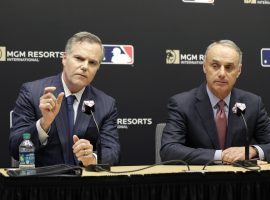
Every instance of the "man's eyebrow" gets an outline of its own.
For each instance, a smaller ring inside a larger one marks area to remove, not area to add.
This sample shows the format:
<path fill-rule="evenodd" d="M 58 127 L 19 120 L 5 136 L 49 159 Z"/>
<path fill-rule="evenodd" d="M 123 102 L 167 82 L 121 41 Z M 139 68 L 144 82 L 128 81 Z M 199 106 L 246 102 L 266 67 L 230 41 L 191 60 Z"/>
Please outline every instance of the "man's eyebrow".
<path fill-rule="evenodd" d="M 215 62 L 219 63 L 221 61 L 214 59 L 212 59 L 211 62 Z"/>
<path fill-rule="evenodd" d="M 211 62 L 221 63 L 220 62 L 220 61 L 215 59 L 211 60 Z M 228 62 L 224 65 L 234 65 L 234 62 Z"/>

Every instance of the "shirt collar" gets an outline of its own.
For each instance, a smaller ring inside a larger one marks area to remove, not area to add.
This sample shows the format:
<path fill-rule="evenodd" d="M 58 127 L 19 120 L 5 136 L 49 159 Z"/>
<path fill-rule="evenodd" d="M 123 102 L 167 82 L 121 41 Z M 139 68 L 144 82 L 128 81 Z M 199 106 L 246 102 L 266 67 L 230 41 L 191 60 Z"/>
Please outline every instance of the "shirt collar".
<path fill-rule="evenodd" d="M 75 96 L 77 101 L 80 102 L 82 95 L 85 89 L 85 87 L 81 89 L 81 90 L 76 93 L 71 93 L 66 84 L 63 78 L 63 74 L 62 72 L 61 79 L 62 82 L 65 95 L 65 97 L 67 97 L 71 95 L 74 95 Z"/>
<path fill-rule="evenodd" d="M 209 97 L 212 107 L 212 108 L 216 108 L 217 103 L 221 100 L 222 99 L 220 99 L 213 94 L 208 87 L 207 83 L 206 86 L 207 93 Z M 225 106 L 229 107 L 228 106 L 230 102 L 231 92 L 230 92 L 228 96 L 227 96 L 222 100 L 225 102 Z"/>

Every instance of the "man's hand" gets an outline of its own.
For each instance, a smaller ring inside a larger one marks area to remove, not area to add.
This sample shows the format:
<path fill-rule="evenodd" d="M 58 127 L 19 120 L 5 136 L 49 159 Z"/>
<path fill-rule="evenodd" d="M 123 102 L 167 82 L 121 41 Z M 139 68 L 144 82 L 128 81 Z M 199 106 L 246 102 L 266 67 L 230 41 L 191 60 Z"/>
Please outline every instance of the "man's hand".
<path fill-rule="evenodd" d="M 42 114 L 42 118 L 40 120 L 40 124 L 43 130 L 46 132 L 48 131 L 51 124 L 54 120 L 58 113 L 60 109 L 62 101 L 64 96 L 64 92 L 61 92 L 58 96 L 56 100 L 56 98 L 53 94 L 53 91 L 55 91 L 56 87 L 47 87 L 44 89 L 44 93 L 40 98 L 39 107 Z"/>
<path fill-rule="evenodd" d="M 91 164 L 97 164 L 97 162 L 95 156 L 93 156 L 93 147 L 91 143 L 88 140 L 84 139 L 79 139 L 77 135 L 73 135 L 73 140 L 74 144 L 72 148 L 73 148 L 73 152 L 76 156 L 78 160 L 82 162 L 85 167 Z"/>
<path fill-rule="evenodd" d="M 238 160 L 245 160 L 245 147 L 231 147 L 227 149 L 226 148 L 223 152 L 222 150 L 222 161 L 226 163 L 230 164 Z M 249 159 L 251 159 L 257 156 L 258 156 L 256 150 L 255 151 L 254 147 L 250 146 L 249 149 Z"/>

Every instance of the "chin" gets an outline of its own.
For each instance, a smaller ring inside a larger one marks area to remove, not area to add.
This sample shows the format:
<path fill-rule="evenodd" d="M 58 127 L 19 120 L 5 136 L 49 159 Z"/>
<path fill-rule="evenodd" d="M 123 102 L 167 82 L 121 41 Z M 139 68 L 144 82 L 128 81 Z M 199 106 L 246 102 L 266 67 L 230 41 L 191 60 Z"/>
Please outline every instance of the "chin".
<path fill-rule="evenodd" d="M 78 82 L 73 82 L 72 85 L 73 90 L 76 90 L 76 92 L 80 91 L 82 88 L 86 86 L 85 84 Z"/>

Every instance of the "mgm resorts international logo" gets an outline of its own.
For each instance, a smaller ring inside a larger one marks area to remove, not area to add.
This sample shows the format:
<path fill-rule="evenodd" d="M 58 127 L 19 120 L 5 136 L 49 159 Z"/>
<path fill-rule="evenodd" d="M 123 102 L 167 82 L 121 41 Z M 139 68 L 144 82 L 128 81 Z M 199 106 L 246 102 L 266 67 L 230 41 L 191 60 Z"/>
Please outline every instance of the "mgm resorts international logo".
<path fill-rule="evenodd" d="M 40 60 L 41 59 L 46 59 L 48 58 L 53 59 L 62 58 L 63 54 L 63 52 L 53 51 L 38 51 L 12 50 L 6 50 L 8 49 L 4 46 L 0 46 L 0 61 L 20 62 L 39 62 Z"/>
<path fill-rule="evenodd" d="M 182 0 L 183 2 L 188 3 L 203 3 L 214 4 L 214 0 Z"/>
<path fill-rule="evenodd" d="M 152 123 L 152 118 L 118 118 L 117 121 L 117 128 L 120 129 L 128 129 L 130 125 L 131 126 L 143 126 L 152 125 L 153 121 Z"/>
<path fill-rule="evenodd" d="M 8 49 L 4 46 L 0 46 L 0 61 L 26 62 L 39 62 L 41 58 L 42 59 L 55 59 L 62 58 L 64 53 L 65 52 L 55 51 L 39 51 L 11 50 L 13 51 L 7 50 Z M 118 45 L 120 44 L 110 45 L 105 44 L 103 45 L 105 53 L 104 58 L 102 62 L 102 64 L 108 64 L 125 65 L 129 65 L 133 66 L 134 62 L 134 47 L 131 45 Z"/>
<path fill-rule="evenodd" d="M 269 4 L 270 6 L 270 0 L 244 0 L 244 3 L 247 4 Z"/>
<path fill-rule="evenodd" d="M 5 61 L 6 59 L 6 48 L 4 47 L 0 47 L 0 61 Z"/>
<path fill-rule="evenodd" d="M 181 50 L 177 50 L 167 49 L 166 52 L 166 64 L 179 64 L 196 65 L 200 64 L 199 65 L 203 64 L 204 59 L 204 55 L 202 54 L 184 54 L 179 51 Z"/>

